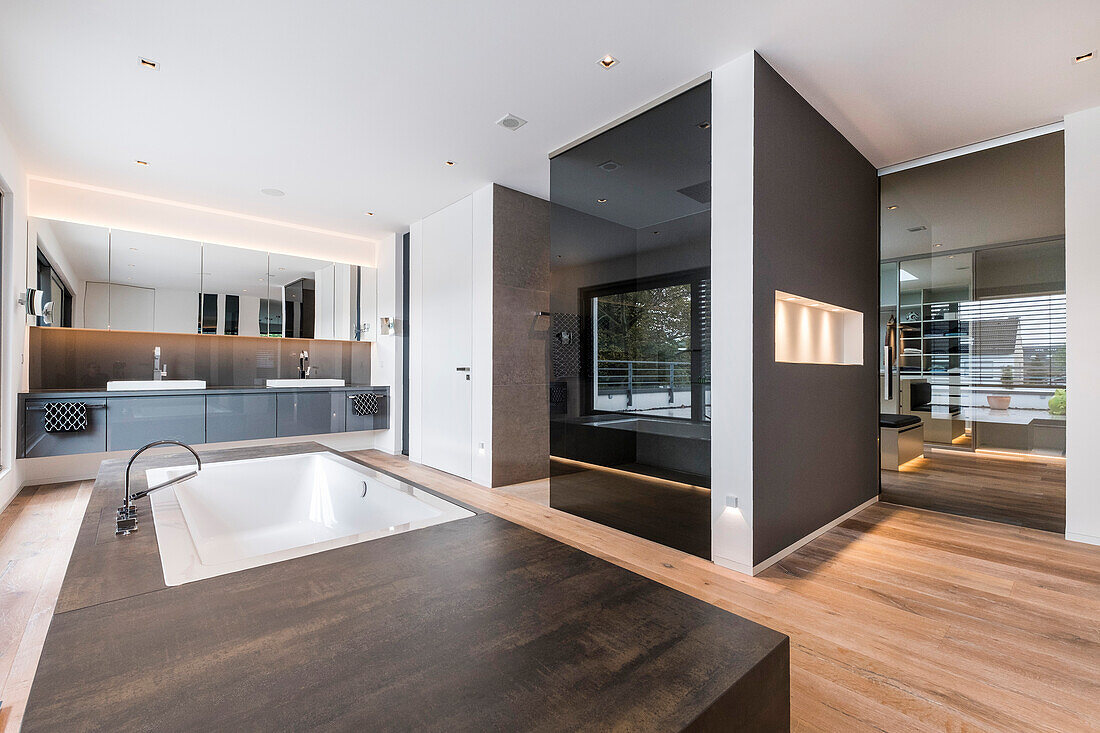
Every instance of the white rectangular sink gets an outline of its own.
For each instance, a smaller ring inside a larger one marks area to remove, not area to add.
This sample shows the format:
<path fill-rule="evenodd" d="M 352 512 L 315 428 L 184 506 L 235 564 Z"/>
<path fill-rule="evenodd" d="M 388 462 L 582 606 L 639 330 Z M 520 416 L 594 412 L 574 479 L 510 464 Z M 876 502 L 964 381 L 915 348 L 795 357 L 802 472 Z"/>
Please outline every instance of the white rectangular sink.
<path fill-rule="evenodd" d="M 150 495 L 155 531 L 166 585 L 177 585 L 474 516 L 472 512 L 434 495 L 331 453 L 322 452 L 204 464 L 197 476 Z M 191 464 L 167 468 L 150 469 L 146 473 L 150 486 L 193 470 Z"/>
<path fill-rule="evenodd" d="M 345 380 L 341 379 L 308 378 L 306 379 L 266 379 L 266 387 L 340 387 L 345 386 Z"/>
<path fill-rule="evenodd" d="M 207 385 L 205 380 L 135 380 L 107 381 L 107 391 L 171 390 L 184 390 L 205 389 Z"/>

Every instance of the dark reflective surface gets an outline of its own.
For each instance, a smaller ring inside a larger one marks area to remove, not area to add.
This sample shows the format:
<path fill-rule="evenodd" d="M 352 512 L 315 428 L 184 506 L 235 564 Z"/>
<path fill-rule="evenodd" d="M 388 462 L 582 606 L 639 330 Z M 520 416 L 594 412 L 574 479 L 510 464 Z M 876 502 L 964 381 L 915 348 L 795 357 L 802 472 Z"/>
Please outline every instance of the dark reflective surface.
<path fill-rule="evenodd" d="M 552 469 L 550 496 L 551 506 L 704 557 L 710 557 L 710 144 L 710 82 L 696 87 L 551 159 L 551 376 L 550 405 Z"/>

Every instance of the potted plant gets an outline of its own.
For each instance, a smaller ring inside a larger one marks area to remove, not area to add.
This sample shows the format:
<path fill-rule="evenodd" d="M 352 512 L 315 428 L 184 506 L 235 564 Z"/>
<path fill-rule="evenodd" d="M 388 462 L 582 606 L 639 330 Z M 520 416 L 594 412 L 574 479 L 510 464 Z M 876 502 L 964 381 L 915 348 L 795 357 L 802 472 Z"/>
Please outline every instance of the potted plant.
<path fill-rule="evenodd" d="M 991 394 L 987 396 L 987 402 L 990 408 L 997 410 L 1007 410 L 1011 402 L 1011 395 L 1003 394 L 996 395 Z M 1007 390 L 1011 390 L 1014 386 L 1014 378 L 1012 366 L 1006 366 L 1001 369 L 1001 385 Z"/>

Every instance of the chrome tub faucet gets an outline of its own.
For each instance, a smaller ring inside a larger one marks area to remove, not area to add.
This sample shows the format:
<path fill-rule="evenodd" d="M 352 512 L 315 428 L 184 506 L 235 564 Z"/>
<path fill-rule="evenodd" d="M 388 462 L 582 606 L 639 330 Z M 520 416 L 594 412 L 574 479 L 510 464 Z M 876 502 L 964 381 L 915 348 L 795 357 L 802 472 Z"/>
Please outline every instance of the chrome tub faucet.
<path fill-rule="evenodd" d="M 124 478 L 124 504 L 118 508 L 116 515 L 116 535 L 127 535 L 137 530 L 137 518 L 136 507 L 133 502 L 145 496 L 154 491 L 174 485 L 197 476 L 202 467 L 201 459 L 195 450 L 182 442 L 168 439 L 151 442 L 136 451 L 131 457 L 126 467 Z M 163 445 L 175 445 L 186 449 L 192 454 L 196 462 L 195 470 L 167 480 L 159 484 L 131 494 L 130 489 L 130 474 L 133 463 L 139 455 L 148 449 Z"/>

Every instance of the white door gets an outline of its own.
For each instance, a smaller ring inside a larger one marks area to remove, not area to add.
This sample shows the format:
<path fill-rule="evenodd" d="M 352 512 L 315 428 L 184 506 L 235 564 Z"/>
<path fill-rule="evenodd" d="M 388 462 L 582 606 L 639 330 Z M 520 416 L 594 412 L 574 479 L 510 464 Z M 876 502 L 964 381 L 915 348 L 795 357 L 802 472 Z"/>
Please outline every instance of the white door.
<path fill-rule="evenodd" d="M 472 233 L 473 219 L 472 197 L 468 197 L 424 219 L 422 225 L 422 259 L 421 322 L 412 326 L 420 329 L 422 346 L 421 391 L 421 459 L 424 464 L 467 479 L 472 479 L 473 457 L 472 363 L 473 349 L 472 317 L 473 301 Z"/>

